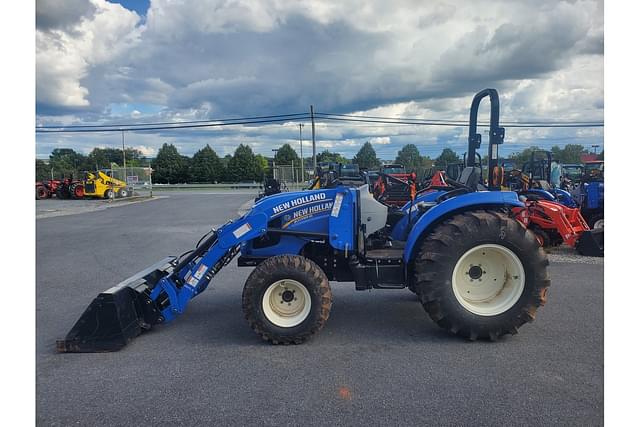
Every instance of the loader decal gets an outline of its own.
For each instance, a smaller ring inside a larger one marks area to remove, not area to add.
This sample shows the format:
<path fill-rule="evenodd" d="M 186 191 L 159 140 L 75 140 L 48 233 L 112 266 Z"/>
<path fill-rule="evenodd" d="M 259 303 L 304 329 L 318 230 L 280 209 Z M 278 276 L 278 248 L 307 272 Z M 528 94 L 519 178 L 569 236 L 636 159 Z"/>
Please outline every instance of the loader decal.
<path fill-rule="evenodd" d="M 327 199 L 326 198 L 326 193 L 322 193 L 314 194 L 307 195 L 285 202 L 273 207 L 273 215 L 279 214 L 291 209 L 304 205 Z"/>
<path fill-rule="evenodd" d="M 238 239 L 244 235 L 251 230 L 251 227 L 249 223 L 245 223 L 245 224 L 241 226 L 233 232 L 233 235 Z"/>
<path fill-rule="evenodd" d="M 319 204 L 314 205 L 300 209 L 301 210 L 294 211 L 292 215 L 285 215 L 285 222 L 282 226 L 283 229 L 288 227 L 289 225 L 294 224 L 300 221 L 311 218 L 317 214 L 331 210 L 333 205 L 333 201 L 332 200 Z"/>

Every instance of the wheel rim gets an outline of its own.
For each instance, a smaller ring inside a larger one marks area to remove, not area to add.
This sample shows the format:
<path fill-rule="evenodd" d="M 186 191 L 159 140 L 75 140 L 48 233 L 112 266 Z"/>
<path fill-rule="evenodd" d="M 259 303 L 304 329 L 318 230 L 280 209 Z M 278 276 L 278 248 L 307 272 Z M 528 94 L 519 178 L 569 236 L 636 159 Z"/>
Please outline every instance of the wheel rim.
<path fill-rule="evenodd" d="M 504 246 L 493 244 L 483 244 L 470 249 L 459 259 L 454 268 L 452 279 L 452 286 L 456 299 L 466 310 L 481 316 L 494 316 L 505 312 L 515 305 L 524 291 L 525 279 L 525 273 L 521 261 L 514 252 Z"/>
<path fill-rule="evenodd" d="M 600 218 L 602 219 L 598 219 L 594 224 L 593 228 L 596 229 L 603 229 L 604 227 L 604 218 Z"/>
<path fill-rule="evenodd" d="M 269 286 L 263 295 L 262 302 L 263 311 L 267 319 L 278 327 L 293 327 L 298 325 L 304 321 L 310 313 L 311 307 L 311 297 L 306 287 L 299 282 L 291 279 L 284 279 L 275 282 Z"/>

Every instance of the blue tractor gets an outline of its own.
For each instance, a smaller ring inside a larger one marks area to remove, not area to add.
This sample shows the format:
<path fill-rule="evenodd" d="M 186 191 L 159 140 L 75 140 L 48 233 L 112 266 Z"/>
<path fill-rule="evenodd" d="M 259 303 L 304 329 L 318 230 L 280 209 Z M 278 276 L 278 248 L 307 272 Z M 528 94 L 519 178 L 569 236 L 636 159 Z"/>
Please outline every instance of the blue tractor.
<path fill-rule="evenodd" d="M 524 206 L 515 192 L 499 192 L 499 183 L 489 182 L 489 188 L 482 187 L 480 168 L 474 165 L 476 149 L 480 147 L 481 135 L 476 133 L 478 106 L 487 95 L 491 101 L 489 170 L 498 165 L 498 145 L 504 140 L 504 128 L 499 127 L 499 101 L 496 89 L 486 89 L 475 95 L 471 108 L 467 164 L 458 181 L 451 181 L 449 187 L 422 194 L 402 209 L 392 209 L 374 199 L 366 183 L 359 186 L 337 184 L 330 188 L 276 194 L 262 198 L 244 215 L 210 232 L 190 253 L 165 259 L 97 296 L 63 340 L 58 341 L 57 347 L 60 352 L 101 352 L 118 350 L 142 332 L 158 324 L 169 323 L 185 312 L 191 300 L 203 292 L 221 269 L 236 257 L 240 266 L 255 267 L 244 284 L 242 307 L 250 327 L 263 339 L 274 344 L 298 344 L 306 341 L 321 330 L 329 318 L 332 302 L 331 282 L 353 282 L 357 290 L 409 288 L 413 291 L 428 314 L 440 327 L 467 339 L 497 339 L 504 334 L 515 334 L 522 325 L 533 320 L 539 307 L 544 304 L 550 283 L 547 257 L 533 234 L 512 217 L 512 208 Z"/>
<path fill-rule="evenodd" d="M 592 229 L 604 229 L 604 161 L 592 161 L 584 163 L 584 171 L 580 183 L 573 191 L 573 195 L 580 207 L 581 213 Z"/>
<path fill-rule="evenodd" d="M 552 152 L 544 150 L 532 150 L 529 163 L 524 163 L 522 173 L 528 176 L 528 188 L 519 192 L 520 194 L 536 196 L 544 200 L 556 201 L 570 208 L 575 208 L 578 206 L 576 202 L 569 191 L 559 188 L 559 185 L 555 185 L 552 180 L 552 166 L 554 163 L 552 159 Z M 544 159 L 535 159 L 540 154 L 545 155 Z M 560 171 L 561 167 L 558 163 L 558 168 Z"/>

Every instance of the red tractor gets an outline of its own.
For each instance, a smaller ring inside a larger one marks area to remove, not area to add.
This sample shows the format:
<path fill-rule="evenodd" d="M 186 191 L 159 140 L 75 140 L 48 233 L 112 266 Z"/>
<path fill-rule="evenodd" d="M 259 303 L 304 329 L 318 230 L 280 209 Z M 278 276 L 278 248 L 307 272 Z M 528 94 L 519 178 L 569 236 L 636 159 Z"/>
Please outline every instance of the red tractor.
<path fill-rule="evenodd" d="M 46 180 L 44 181 L 36 181 L 36 200 L 44 199 L 49 198 L 56 194 L 56 191 L 61 184 L 61 180 Z"/>
<path fill-rule="evenodd" d="M 398 164 L 387 164 L 380 167 L 380 172 L 393 177 L 400 179 L 404 181 L 408 181 L 411 177 L 411 173 L 406 172 L 404 165 Z"/>
<path fill-rule="evenodd" d="M 531 195 L 523 198 L 525 203 L 525 208 L 518 207 L 511 209 L 517 220 L 533 231 L 542 247 L 554 246 L 564 243 L 576 249 L 581 255 L 604 257 L 604 239 L 603 230 L 591 230 L 581 213 L 579 208 L 570 208 L 558 202 L 535 197 Z"/>
<path fill-rule="evenodd" d="M 391 206 L 401 207 L 415 197 L 416 189 L 416 173 L 407 173 L 404 166 L 400 164 L 387 164 L 381 166 L 377 181 L 374 185 L 374 196 L 379 199 L 384 199 L 384 203 Z"/>
<path fill-rule="evenodd" d="M 432 191 L 443 190 L 451 190 L 452 188 L 447 182 L 446 176 L 444 172 L 437 170 L 431 177 L 425 180 L 419 185 L 417 183 L 415 173 L 411 173 L 406 181 L 384 173 L 380 173 L 375 185 L 373 195 L 379 201 L 389 206 L 402 207 L 411 200 L 415 200 L 418 195 Z"/>
<path fill-rule="evenodd" d="M 399 178 L 395 176 L 380 172 L 377 180 L 374 186 L 373 196 L 379 201 L 389 206 L 400 207 L 404 206 L 409 200 L 414 200 L 416 193 L 416 178 L 415 173 L 408 174 L 406 179 Z"/>
<path fill-rule="evenodd" d="M 56 190 L 56 197 L 60 199 L 82 199 L 84 196 L 84 185 L 83 181 L 78 180 L 74 180 L 72 176 L 63 180 Z"/>
<path fill-rule="evenodd" d="M 82 199 L 84 196 L 84 182 L 77 180 L 75 180 L 71 177 L 60 180 L 56 180 L 36 181 L 36 200 L 44 199 L 53 197 L 53 195 L 60 199 Z"/>

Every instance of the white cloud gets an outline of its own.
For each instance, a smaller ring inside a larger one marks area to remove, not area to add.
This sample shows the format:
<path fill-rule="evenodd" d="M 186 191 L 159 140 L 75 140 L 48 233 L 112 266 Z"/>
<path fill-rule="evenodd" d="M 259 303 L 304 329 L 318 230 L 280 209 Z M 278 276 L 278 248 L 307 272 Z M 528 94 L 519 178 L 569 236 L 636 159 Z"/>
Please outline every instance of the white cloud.
<path fill-rule="evenodd" d="M 502 120 L 516 121 L 538 118 L 560 120 L 602 120 L 603 110 L 602 1 L 444 1 L 438 2 L 406 1 L 333 2 L 313 0 L 294 2 L 278 0 L 226 2 L 221 0 L 185 1 L 153 0 L 145 20 L 120 6 L 101 0 L 93 0 L 84 7 L 55 7 L 54 2 L 41 0 L 37 3 L 38 26 L 36 34 L 38 124 L 120 121 L 110 106 L 120 104 L 136 105 L 126 117 L 142 121 L 178 121 L 307 111 L 311 103 L 317 111 L 386 116 L 467 120 L 470 99 L 477 90 L 495 86 L 501 93 Z M 379 151 L 391 156 L 406 142 L 431 151 L 446 144 L 464 147 L 465 129 L 340 123 L 317 123 L 317 134 L 324 147 L 351 152 L 364 141 L 374 141 Z M 223 154 L 231 153 L 240 142 L 250 142 L 256 151 L 270 156 L 272 147 L 288 142 L 299 147 L 297 122 L 279 125 L 135 135 L 142 145 L 156 148 L 167 141 L 178 141 L 188 155 L 210 142 Z M 507 130 L 507 143 L 514 148 L 542 137 L 547 145 L 576 138 L 601 138 L 601 129 L 578 133 L 574 130 Z M 46 153 L 53 136 L 38 134 L 38 152 Z M 83 135 L 79 147 L 110 138 L 103 135 Z M 307 124 L 304 137 L 308 141 L 311 128 Z M 482 118 L 488 114 L 483 104 Z"/>
<path fill-rule="evenodd" d="M 64 20 L 63 16 L 57 17 L 67 24 L 62 27 L 57 27 L 50 22 L 53 18 L 48 18 L 46 28 L 36 28 L 36 75 L 37 103 L 52 107 L 90 107 L 89 89 L 82 85 L 82 80 L 89 76 L 92 67 L 115 60 L 122 53 L 137 43 L 140 31 L 136 26 L 140 18 L 135 12 L 128 11 L 119 5 L 100 0 L 92 0 L 93 13 L 87 16 L 81 15 L 75 25 Z M 64 12 L 68 9 L 58 10 L 58 2 L 38 2 L 37 7 L 41 14 L 49 16 L 51 11 Z M 69 13 L 74 14 L 73 9 L 69 9 Z"/>

